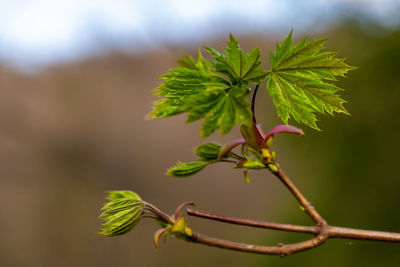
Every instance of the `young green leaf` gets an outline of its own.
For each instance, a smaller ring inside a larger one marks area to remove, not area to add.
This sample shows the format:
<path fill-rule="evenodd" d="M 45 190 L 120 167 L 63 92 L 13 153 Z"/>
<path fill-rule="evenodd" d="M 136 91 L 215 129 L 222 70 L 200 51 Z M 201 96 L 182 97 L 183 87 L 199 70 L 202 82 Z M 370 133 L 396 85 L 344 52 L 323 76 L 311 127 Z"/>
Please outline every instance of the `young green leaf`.
<path fill-rule="evenodd" d="M 266 78 L 267 73 L 268 72 L 261 68 L 262 62 L 260 59 L 260 55 L 259 48 L 255 48 L 248 53 L 244 53 L 240 48 L 237 40 L 230 33 L 230 39 L 227 43 L 227 47 L 225 48 L 226 56 L 213 49 L 205 46 L 205 50 L 211 53 L 216 61 L 212 63 L 213 68 L 218 72 L 229 77 L 234 84 L 243 81 L 250 81 L 258 84 L 259 83 Z"/>
<path fill-rule="evenodd" d="M 290 117 L 293 117 L 296 121 L 317 129 L 315 112 L 333 114 L 333 112 L 338 112 L 349 114 L 343 106 L 346 101 L 340 98 L 337 92 L 343 90 L 328 82 L 336 80 L 334 76 L 343 76 L 346 72 L 355 68 L 344 63 L 344 59 L 339 59 L 335 57 L 335 53 L 328 52 L 318 53 L 324 46 L 326 39 L 322 39 L 307 41 L 307 37 L 292 47 L 292 31 L 287 38 L 280 45 L 276 44 L 275 54 L 271 53 L 270 60 L 270 64 L 271 70 L 268 76 L 267 88 L 270 95 L 277 110 L 279 116 L 286 125 Z"/>
<path fill-rule="evenodd" d="M 187 104 L 187 100 L 194 96 L 203 94 L 211 85 L 218 86 L 223 89 L 231 87 L 230 86 L 227 81 L 209 71 L 206 71 L 181 67 L 171 69 L 167 74 L 162 75 L 160 78 L 167 80 L 162 85 L 154 90 L 159 91 L 154 95 L 164 97 L 164 98 L 158 101 L 154 102 L 154 109 L 150 115 L 154 118 L 159 118 L 166 117 L 189 111 L 191 107 Z"/>
<path fill-rule="evenodd" d="M 221 147 L 220 145 L 214 142 L 210 142 L 206 143 L 196 147 L 195 150 L 195 154 L 200 157 L 200 160 L 205 161 L 214 161 L 218 159 L 218 155 Z"/>
<path fill-rule="evenodd" d="M 215 130 L 220 129 L 221 135 L 226 135 L 237 124 L 248 124 L 251 120 L 250 102 L 245 98 L 248 94 L 250 90 L 246 87 L 234 86 L 227 91 L 220 88 L 209 88 L 204 94 L 200 94 L 189 99 L 188 100 L 188 105 L 192 107 L 189 111 L 187 122 L 192 122 L 201 118 L 204 118 L 201 128 L 201 135 L 204 137 L 211 135 Z"/>
<path fill-rule="evenodd" d="M 245 99 L 250 91 L 248 86 L 238 85 L 232 86 L 231 83 L 220 76 L 210 71 L 208 64 L 199 52 L 197 63 L 191 58 L 187 56 L 177 63 L 182 67 L 173 68 L 166 74 L 160 77 L 167 80 L 157 89 L 158 93 L 154 94 L 165 98 L 155 102 L 153 111 L 150 115 L 154 118 L 166 117 L 178 114 L 184 112 L 188 112 L 188 123 L 204 118 L 205 120 L 202 125 L 201 129 L 201 133 L 204 137 L 212 134 L 215 130 L 220 129 L 222 135 L 227 134 L 235 124 L 242 123 L 248 123 L 251 119 L 251 112 L 249 108 L 249 102 Z"/>
<path fill-rule="evenodd" d="M 207 71 L 206 72 L 210 70 L 210 67 L 208 62 L 202 55 L 200 49 L 198 52 L 198 57 L 197 61 L 193 58 L 185 54 L 183 54 L 183 59 L 177 61 L 179 67 L 182 67 L 194 70 L 205 71 Z"/>
<path fill-rule="evenodd" d="M 180 59 L 176 60 L 177 63 L 179 67 L 182 67 L 194 70 L 198 69 L 196 67 L 196 61 L 193 57 L 186 55 L 188 54 L 183 53 L 183 59 Z"/>
<path fill-rule="evenodd" d="M 251 115 L 250 104 L 246 98 L 250 94 L 249 82 L 257 83 L 266 78 L 267 72 L 260 67 L 262 63 L 260 59 L 260 53 L 258 47 L 248 53 L 244 53 L 239 47 L 238 42 L 231 34 L 226 50 L 226 55 L 221 54 L 216 50 L 209 48 L 204 48 L 214 55 L 215 62 L 211 61 L 211 67 L 208 61 L 204 59 L 200 51 L 197 60 L 189 56 L 184 55 L 183 59 L 177 61 L 179 66 L 170 70 L 167 74 L 161 76 L 165 81 L 155 90 L 159 91 L 154 95 L 164 97 L 161 100 L 154 102 L 154 108 L 149 117 L 158 118 L 171 116 L 185 112 L 188 112 L 187 123 L 193 122 L 200 119 L 204 119 L 201 129 L 201 134 L 204 138 L 219 129 L 222 135 L 226 135 L 236 124 L 251 124 Z"/>
<path fill-rule="evenodd" d="M 177 166 L 172 167 L 167 171 L 167 175 L 180 178 L 181 177 L 185 177 L 190 176 L 200 171 L 208 165 L 208 163 L 206 162 L 187 162 L 181 163 L 183 162 L 179 162 L 175 165 Z"/>

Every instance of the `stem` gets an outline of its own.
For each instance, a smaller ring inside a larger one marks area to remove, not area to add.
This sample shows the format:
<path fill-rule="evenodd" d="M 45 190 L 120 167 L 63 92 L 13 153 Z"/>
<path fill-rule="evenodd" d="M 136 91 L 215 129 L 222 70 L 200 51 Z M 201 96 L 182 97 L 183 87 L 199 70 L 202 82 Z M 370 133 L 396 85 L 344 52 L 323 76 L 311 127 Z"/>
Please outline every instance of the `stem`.
<path fill-rule="evenodd" d="M 209 212 L 191 209 L 187 209 L 188 215 L 239 225 L 290 232 L 295 232 L 314 235 L 315 236 L 305 241 L 289 244 L 279 244 L 276 246 L 265 246 L 241 243 L 226 240 L 207 236 L 199 233 L 192 233 L 185 228 L 185 231 L 180 232 L 178 237 L 187 241 L 225 249 L 252 253 L 285 256 L 317 247 L 323 244 L 330 238 L 336 238 L 377 241 L 400 243 L 400 233 L 365 230 L 341 227 L 331 226 L 323 219 L 312 205 L 281 169 L 277 167 L 276 171 L 272 171 L 288 189 L 304 209 L 309 216 L 313 219 L 315 226 L 307 226 L 287 224 L 283 224 L 272 222 L 267 222 L 220 215 Z M 172 218 L 147 202 L 144 209 L 151 213 L 144 216 L 164 221 L 165 223 L 174 225 L 178 220 L 180 210 L 193 202 L 186 202 L 178 206 Z M 166 232 L 168 228 L 164 228 L 155 233 L 155 244 L 157 249 L 158 240 L 162 233 Z"/>
<path fill-rule="evenodd" d="M 314 220 L 315 226 L 304 226 L 260 221 L 219 215 L 203 211 L 188 209 L 187 212 L 190 215 L 222 222 L 253 227 L 263 228 L 291 232 L 297 232 L 316 235 L 312 238 L 302 242 L 290 244 L 280 244 L 277 246 L 263 246 L 233 242 L 203 235 L 199 233 L 194 233 L 186 239 L 193 242 L 215 247 L 251 253 L 286 256 L 306 250 L 318 247 L 324 243 L 330 238 L 339 238 L 376 241 L 393 242 L 400 243 L 400 233 L 385 232 L 330 226 L 319 214 L 309 201 L 303 195 L 284 172 L 279 167 L 275 174 L 304 208 L 307 214 Z"/>
<path fill-rule="evenodd" d="M 246 159 L 237 154 L 232 151 L 228 152 L 230 153 L 229 156 L 238 160 L 241 160 Z"/>
<path fill-rule="evenodd" d="M 377 231 L 348 228 L 332 226 L 328 226 L 328 232 L 329 238 L 341 238 L 350 239 L 367 240 L 376 241 L 391 242 L 400 243 L 400 233 L 388 232 Z"/>
<path fill-rule="evenodd" d="M 291 232 L 295 232 L 309 234 L 316 234 L 324 232 L 328 235 L 328 238 L 338 238 L 362 240 L 393 242 L 400 243 L 400 233 L 365 230 L 341 227 L 331 226 L 327 225 L 323 230 L 317 226 L 304 226 L 260 221 L 220 215 L 204 211 L 191 209 L 187 209 L 188 215 L 214 220 L 222 222 L 251 227 L 269 229 Z"/>
<path fill-rule="evenodd" d="M 277 172 L 273 172 L 275 176 L 277 176 L 280 180 L 289 190 L 292 194 L 298 201 L 304 209 L 305 211 L 312 219 L 316 224 L 321 224 L 325 223 L 325 221 L 319 214 L 313 206 L 303 195 L 300 191 L 293 183 L 289 178 L 279 167 Z"/>
<path fill-rule="evenodd" d="M 228 223 L 239 225 L 241 225 L 258 228 L 269 229 L 284 231 L 293 232 L 297 232 L 311 234 L 317 234 L 319 230 L 318 227 L 312 226 L 303 226 L 288 224 L 283 224 L 271 222 L 266 222 L 257 220 L 245 219 L 234 217 L 220 215 L 205 211 L 190 209 L 187 209 L 187 214 L 193 216 Z"/>
<path fill-rule="evenodd" d="M 319 246 L 325 242 L 327 238 L 324 234 L 320 234 L 313 238 L 302 242 L 284 245 L 285 244 L 280 244 L 277 246 L 263 246 L 241 243 L 239 243 L 211 237 L 197 233 L 194 233 L 189 241 L 206 245 L 216 247 L 238 251 L 246 252 L 251 253 L 273 255 L 285 256 L 289 255 L 306 250 Z"/>
<path fill-rule="evenodd" d="M 145 210 L 147 210 L 156 216 L 158 220 L 162 220 L 165 223 L 174 225 L 173 224 L 175 223 L 173 219 L 167 214 L 163 212 L 151 204 L 150 203 L 146 203 L 144 207 Z"/>
<path fill-rule="evenodd" d="M 253 115 L 252 116 L 252 120 L 254 124 L 256 124 L 255 109 L 255 104 L 256 96 L 258 91 L 259 85 L 256 85 L 256 86 L 253 93 L 251 106 L 251 110 Z"/>
<path fill-rule="evenodd" d="M 233 163 L 237 163 L 237 161 L 226 159 L 222 159 L 224 160 L 215 161 L 218 162 L 224 162 Z"/>
<path fill-rule="evenodd" d="M 330 226 L 322 227 L 320 233 L 313 238 L 302 242 L 290 244 L 280 244 L 277 246 L 263 246 L 234 242 L 230 241 L 207 236 L 195 232 L 188 240 L 192 242 L 206 245 L 216 247 L 238 251 L 251 253 L 273 255 L 287 256 L 299 252 L 318 247 L 324 243 L 330 238 L 335 238 L 357 239 L 377 241 L 396 242 L 400 242 L 400 233 L 393 233 L 363 230 Z"/>

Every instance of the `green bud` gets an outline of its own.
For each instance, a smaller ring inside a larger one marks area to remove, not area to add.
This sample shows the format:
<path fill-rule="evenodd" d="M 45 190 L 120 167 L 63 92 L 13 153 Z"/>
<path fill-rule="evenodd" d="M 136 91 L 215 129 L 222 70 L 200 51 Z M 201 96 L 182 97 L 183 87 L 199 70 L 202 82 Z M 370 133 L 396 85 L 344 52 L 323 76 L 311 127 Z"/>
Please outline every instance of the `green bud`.
<path fill-rule="evenodd" d="M 179 162 L 175 165 L 177 166 L 172 167 L 167 171 L 167 175 L 175 177 L 185 177 L 190 176 L 200 171 L 208 165 L 208 163 L 206 162 L 185 162 L 183 163 Z"/>
<path fill-rule="evenodd" d="M 191 228 L 187 227 L 187 222 L 185 218 L 180 218 L 173 226 L 171 229 L 171 233 L 172 233 L 178 238 L 182 238 L 186 239 L 188 237 L 192 236 L 192 232 Z"/>
<path fill-rule="evenodd" d="M 221 147 L 219 144 L 213 142 L 210 142 L 206 143 L 196 147 L 195 150 L 195 154 L 200 157 L 200 160 L 203 161 L 213 161 L 218 159 L 218 155 Z"/>
<path fill-rule="evenodd" d="M 257 160 L 247 160 L 243 165 L 244 168 L 249 169 L 260 169 L 265 168 L 265 165 L 261 162 Z"/>
<path fill-rule="evenodd" d="M 277 166 L 276 166 L 273 164 L 268 164 L 268 168 L 273 172 L 275 173 L 279 171 L 278 170 Z"/>
<path fill-rule="evenodd" d="M 103 212 L 100 216 L 105 222 L 103 225 L 103 230 L 99 233 L 108 236 L 112 236 L 121 235 L 126 233 L 133 229 L 138 223 L 144 211 L 145 204 L 136 193 L 129 191 L 110 191 L 107 199 L 111 201 L 103 206 L 105 207 L 102 208 Z"/>
<path fill-rule="evenodd" d="M 271 162 L 271 158 L 272 158 L 270 151 L 267 149 L 263 149 L 265 148 L 261 149 L 261 153 L 263 161 L 266 162 Z"/>

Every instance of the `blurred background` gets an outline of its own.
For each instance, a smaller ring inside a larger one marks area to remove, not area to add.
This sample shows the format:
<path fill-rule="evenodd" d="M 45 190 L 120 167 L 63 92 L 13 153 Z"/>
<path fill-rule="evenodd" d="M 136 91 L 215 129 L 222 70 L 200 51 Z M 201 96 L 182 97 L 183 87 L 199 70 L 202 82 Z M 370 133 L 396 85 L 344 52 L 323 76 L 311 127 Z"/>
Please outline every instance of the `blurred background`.
<path fill-rule="evenodd" d="M 338 114 L 334 117 L 319 116 L 321 133 L 305 127 L 306 137 L 281 135 L 276 138 L 273 148 L 277 153 L 278 162 L 331 225 L 400 232 L 400 177 L 397 166 L 399 160 L 400 100 L 400 2 L 396 0 L 265 1 L 213 1 L 149 0 L 89 1 L 1 0 L 0 5 L 0 208 L 0 266 L 324 266 L 400 266 L 400 245 L 366 241 L 330 240 L 321 247 L 285 258 L 239 253 L 184 242 L 171 238 L 157 251 L 153 248 L 152 236 L 158 225 L 150 221 L 142 221 L 135 230 L 121 237 L 109 238 L 95 234 L 102 227 L 98 216 L 107 190 L 132 190 L 140 194 L 142 198 L 170 213 L 183 201 L 194 200 L 198 208 L 226 215 L 295 224 L 311 224 L 309 218 L 302 213 L 294 199 L 272 175 L 264 172 L 249 173 L 254 180 L 247 185 L 240 172 L 227 165 L 213 165 L 195 176 L 185 179 L 166 177 L 164 172 L 178 160 L 190 161 L 195 159 L 191 148 L 206 141 L 226 142 L 239 136 L 237 129 L 223 139 L 216 133 L 205 140 L 200 139 L 198 123 L 184 125 L 186 115 L 160 120 L 144 120 L 154 100 L 151 89 L 157 87 L 162 81 L 156 78 L 173 66 L 183 51 L 194 56 L 198 48 L 206 45 L 221 50 L 229 33 L 233 33 L 246 51 L 256 46 L 260 47 L 267 68 L 269 54 L 277 40 L 282 41 L 293 28 L 296 42 L 307 35 L 311 38 L 329 38 L 326 47 L 359 68 L 336 83 L 347 91 L 341 92 L 352 117 Z M 253 229 L 190 218 L 190 225 L 198 232 L 236 241 L 267 245 L 299 241 L 309 237 L 304 235 Z M 260 91 L 256 113 L 265 131 L 280 122 L 265 91 Z"/>

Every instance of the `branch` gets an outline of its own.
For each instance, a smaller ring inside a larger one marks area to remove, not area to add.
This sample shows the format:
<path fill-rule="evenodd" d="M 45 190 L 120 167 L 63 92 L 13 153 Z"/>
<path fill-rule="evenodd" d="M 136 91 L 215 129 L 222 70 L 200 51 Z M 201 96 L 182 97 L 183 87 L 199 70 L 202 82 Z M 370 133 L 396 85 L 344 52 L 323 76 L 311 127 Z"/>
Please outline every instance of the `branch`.
<path fill-rule="evenodd" d="M 354 239 L 363 240 L 378 241 L 389 242 L 400 243 L 400 233 L 388 232 L 377 231 L 348 228 L 332 226 L 329 226 L 328 229 L 329 238 L 337 238 Z"/>
<path fill-rule="evenodd" d="M 330 238 L 338 238 L 364 240 L 391 242 L 400 243 L 400 233 L 385 232 L 330 226 L 319 214 L 309 201 L 303 195 L 284 172 L 279 168 L 274 173 L 298 201 L 304 209 L 306 213 L 310 216 L 316 225 L 314 226 L 304 226 L 288 224 L 284 224 L 239 218 L 219 215 L 208 212 L 191 209 L 187 209 L 188 215 L 214 220 L 222 222 L 252 227 L 269 229 L 292 232 L 296 232 L 315 235 L 314 237 L 308 240 L 302 242 L 290 244 L 280 244 L 277 246 L 261 246 L 234 242 L 207 236 L 197 233 L 193 233 L 187 240 L 193 242 L 203 244 L 210 246 L 251 253 L 286 256 L 306 250 L 318 247 L 324 243 Z"/>
<path fill-rule="evenodd" d="M 390 242 L 400 243 L 400 233 L 376 231 L 356 229 L 326 225 L 322 230 L 317 226 L 304 226 L 288 224 L 283 224 L 271 222 L 267 222 L 220 215 L 204 211 L 191 209 L 187 209 L 187 214 L 193 216 L 214 220 L 222 222 L 258 228 L 270 229 L 291 232 L 295 232 L 315 235 L 324 232 L 328 235 L 328 238 L 338 238 L 364 240 Z"/>
<path fill-rule="evenodd" d="M 326 223 L 325 221 L 319 214 L 313 206 L 303 195 L 300 191 L 293 183 L 289 178 L 282 170 L 280 167 L 277 172 L 273 172 L 275 176 L 279 178 L 282 183 L 287 187 L 292 194 L 298 201 L 305 211 L 312 219 L 316 224 L 322 224 Z"/>
<path fill-rule="evenodd" d="M 313 237 L 305 241 L 289 244 L 279 244 L 276 246 L 265 246 L 241 243 L 226 240 L 207 236 L 199 233 L 194 232 L 188 227 L 187 220 L 179 216 L 180 211 L 187 205 L 195 204 L 191 202 L 185 202 L 178 206 L 172 217 L 151 204 L 142 200 L 134 193 L 130 191 L 121 191 L 109 192 L 113 198 L 109 197 L 110 202 L 105 204 L 101 217 L 107 222 L 103 224 L 104 228 L 101 233 L 110 236 L 114 236 L 123 234 L 135 227 L 139 220 L 143 218 L 150 218 L 156 221 L 162 228 L 155 233 L 153 240 L 156 248 L 158 249 L 158 243 L 162 235 L 165 237 L 172 235 L 183 240 L 215 247 L 251 253 L 285 256 L 317 247 L 323 244 L 330 238 L 336 238 L 377 241 L 400 243 L 400 233 L 387 232 L 357 229 L 333 226 L 328 225 L 311 204 L 302 194 L 285 173 L 280 169 L 276 163 L 270 163 L 274 168 L 268 167 L 270 171 L 274 173 L 298 201 L 307 213 L 314 220 L 315 226 L 307 226 L 269 222 L 220 215 L 209 212 L 191 209 L 187 209 L 187 214 L 193 216 L 239 225 L 290 232 L 309 234 L 313 235 Z"/>
<path fill-rule="evenodd" d="M 238 243 L 230 241 L 215 238 L 207 236 L 198 233 L 194 233 L 189 241 L 215 247 L 223 248 L 238 251 L 260 254 L 272 255 L 287 256 L 299 252 L 313 248 L 319 246 L 325 242 L 327 238 L 327 236 L 323 234 L 319 234 L 313 238 L 302 242 L 284 245 L 280 244 L 277 246 L 261 246 L 242 243 Z"/>
<path fill-rule="evenodd" d="M 295 232 L 311 234 L 317 234 L 319 231 L 318 227 L 314 226 L 302 226 L 289 224 L 285 224 L 255 220 L 238 218 L 239 217 L 233 217 L 220 215 L 205 211 L 197 210 L 188 207 L 187 212 L 188 215 L 217 221 L 239 225 L 241 225 L 258 228 L 277 230 L 291 232 Z"/>

